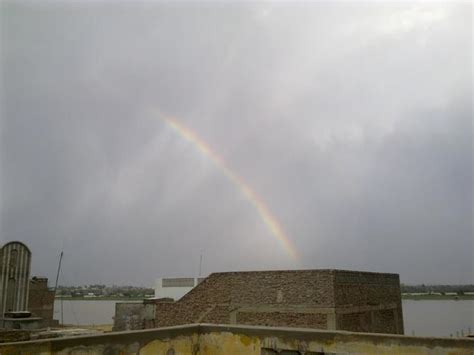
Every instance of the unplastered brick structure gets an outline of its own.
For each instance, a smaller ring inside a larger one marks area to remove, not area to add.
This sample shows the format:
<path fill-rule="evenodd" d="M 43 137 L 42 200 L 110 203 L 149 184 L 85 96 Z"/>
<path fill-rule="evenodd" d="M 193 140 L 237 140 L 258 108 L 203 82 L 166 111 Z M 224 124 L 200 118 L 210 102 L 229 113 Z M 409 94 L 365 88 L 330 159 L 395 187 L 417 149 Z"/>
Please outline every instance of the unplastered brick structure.
<path fill-rule="evenodd" d="M 403 334 L 403 323 L 399 275 L 393 274 L 336 270 L 294 270 L 284 271 L 229 272 L 212 274 L 178 301 L 171 303 L 157 303 L 155 306 L 156 318 L 149 326 L 157 327 L 197 323 L 230 324 L 300 327 L 333 330 L 345 330 L 365 332 Z"/>
<path fill-rule="evenodd" d="M 43 323 L 49 326 L 58 326 L 58 321 L 53 319 L 54 313 L 54 309 L 55 291 L 48 288 L 48 279 L 45 277 L 40 277 L 34 276 L 30 281 L 29 286 L 29 290 L 28 309 L 32 314 L 33 317 L 40 317 L 43 319 Z"/>

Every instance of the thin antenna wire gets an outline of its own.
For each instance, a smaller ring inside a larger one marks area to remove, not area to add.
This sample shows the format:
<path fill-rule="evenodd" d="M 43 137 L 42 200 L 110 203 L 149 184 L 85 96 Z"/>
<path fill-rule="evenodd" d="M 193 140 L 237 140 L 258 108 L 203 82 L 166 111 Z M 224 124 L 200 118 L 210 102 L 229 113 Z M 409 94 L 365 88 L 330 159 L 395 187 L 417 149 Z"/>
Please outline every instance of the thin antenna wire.
<path fill-rule="evenodd" d="M 200 254 L 199 270 L 199 277 L 201 277 L 202 265 L 202 257 L 203 259 L 202 250 Z"/>

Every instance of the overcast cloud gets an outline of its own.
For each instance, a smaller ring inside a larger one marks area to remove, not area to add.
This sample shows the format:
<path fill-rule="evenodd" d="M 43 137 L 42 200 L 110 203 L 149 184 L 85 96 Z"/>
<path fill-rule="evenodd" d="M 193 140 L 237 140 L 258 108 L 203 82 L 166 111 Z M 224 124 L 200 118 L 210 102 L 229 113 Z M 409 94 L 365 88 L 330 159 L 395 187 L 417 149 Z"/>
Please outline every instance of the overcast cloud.
<path fill-rule="evenodd" d="M 469 3 L 406 3 L 402 4 L 320 3 L 135 3 L 87 2 L 55 3 L 1 2 L 1 181 L 0 241 L 19 240 L 26 242 L 33 252 L 32 273 L 54 278 L 60 249 L 65 251 L 63 284 L 95 283 L 151 285 L 155 277 L 198 275 L 199 254 L 203 252 L 203 274 L 217 271 L 301 268 L 338 268 L 400 273 L 403 283 L 449 283 L 474 282 L 473 214 L 472 7 Z M 252 204 L 212 161 L 167 125 L 158 112 L 171 116 L 203 138 L 250 187 L 260 196 L 284 228 L 301 257 L 295 261 L 264 224 Z"/>

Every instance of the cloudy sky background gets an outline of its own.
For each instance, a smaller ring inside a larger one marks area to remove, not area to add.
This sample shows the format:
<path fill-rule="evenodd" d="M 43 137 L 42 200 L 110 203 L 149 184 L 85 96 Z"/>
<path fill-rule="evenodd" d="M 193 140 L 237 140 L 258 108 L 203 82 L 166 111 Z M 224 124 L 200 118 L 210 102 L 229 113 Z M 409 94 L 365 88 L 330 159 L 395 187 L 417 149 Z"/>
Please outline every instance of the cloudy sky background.
<path fill-rule="evenodd" d="M 63 284 L 93 283 L 151 285 L 155 277 L 198 275 L 199 253 L 203 253 L 203 275 L 215 271 L 302 268 L 338 268 L 400 273 L 403 283 L 474 283 L 472 100 L 472 6 L 467 3 L 303 3 L 140 3 L 82 2 L 56 3 L 1 2 L 1 102 L 0 241 L 20 240 L 27 243 L 33 252 L 32 273 L 54 278 L 60 250 L 65 249 Z M 197 134 L 258 194 L 279 221 L 301 256 L 296 261 L 270 232 L 251 203 L 215 163 L 166 124 L 162 114 L 171 116 Z"/>

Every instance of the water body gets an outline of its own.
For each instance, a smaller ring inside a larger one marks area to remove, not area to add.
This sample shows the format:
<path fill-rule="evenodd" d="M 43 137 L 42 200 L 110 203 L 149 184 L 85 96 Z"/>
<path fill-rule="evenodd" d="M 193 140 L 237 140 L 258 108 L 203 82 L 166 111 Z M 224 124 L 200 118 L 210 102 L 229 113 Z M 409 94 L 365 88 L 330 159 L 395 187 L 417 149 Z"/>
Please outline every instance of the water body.
<path fill-rule="evenodd" d="M 54 319 L 61 321 L 61 307 L 62 309 L 62 319 L 64 324 L 79 325 L 98 325 L 113 324 L 113 317 L 115 313 L 115 303 L 124 301 L 90 300 L 85 301 L 79 300 L 63 300 L 62 302 L 59 300 L 55 300 L 54 307 Z"/>
<path fill-rule="evenodd" d="M 465 334 L 469 329 L 474 333 L 474 300 L 460 300 L 456 301 L 452 300 L 403 300 L 403 306 L 405 333 L 407 335 L 428 336 L 456 336 L 456 331 L 460 335 L 462 330 Z M 84 325 L 96 324 L 94 325 L 112 324 L 115 311 L 115 303 L 124 301 L 112 301 L 90 300 L 86 301 L 76 300 L 63 300 L 63 318 L 65 324 Z M 56 301 L 54 318 L 60 320 L 61 316 L 60 308 L 60 301 Z"/>
<path fill-rule="evenodd" d="M 474 300 L 403 300 L 403 309 L 405 333 L 407 335 L 428 336 L 456 336 L 456 331 L 460 335 L 462 330 L 466 334 L 469 330 L 474 333 Z"/>

